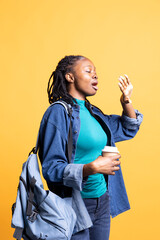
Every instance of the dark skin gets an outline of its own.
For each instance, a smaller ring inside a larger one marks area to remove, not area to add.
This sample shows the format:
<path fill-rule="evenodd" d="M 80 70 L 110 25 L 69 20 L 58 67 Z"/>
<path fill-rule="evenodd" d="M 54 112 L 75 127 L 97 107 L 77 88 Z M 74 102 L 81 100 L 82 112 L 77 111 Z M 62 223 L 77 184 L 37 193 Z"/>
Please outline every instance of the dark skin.
<path fill-rule="evenodd" d="M 95 95 L 98 89 L 97 85 L 98 83 L 98 77 L 96 73 L 96 69 L 92 61 L 86 58 L 77 61 L 73 67 L 73 71 L 68 73 L 65 75 L 66 79 L 68 82 L 68 93 L 75 98 L 82 100 L 85 100 L 86 97 Z M 118 160 L 121 156 L 118 154 L 114 156 L 110 156 L 106 157 L 100 156 L 96 159 L 90 163 L 86 164 L 84 164 L 83 171 L 83 177 L 94 174 L 99 173 L 110 175 L 115 175 L 115 171 L 119 170 L 120 161 Z M 127 75 L 125 75 L 125 77 L 120 76 L 118 85 L 122 93 L 122 95 L 120 99 L 124 113 L 131 118 L 136 118 L 136 115 L 133 107 L 131 103 L 126 103 L 124 102 L 131 98 L 130 97 L 133 89 L 133 87 Z"/>

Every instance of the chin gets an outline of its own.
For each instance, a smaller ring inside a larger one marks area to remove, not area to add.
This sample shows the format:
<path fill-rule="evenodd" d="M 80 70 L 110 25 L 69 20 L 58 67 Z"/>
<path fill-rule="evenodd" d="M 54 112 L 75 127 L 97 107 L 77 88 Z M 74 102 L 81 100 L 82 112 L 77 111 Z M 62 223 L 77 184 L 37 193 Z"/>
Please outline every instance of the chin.
<path fill-rule="evenodd" d="M 93 92 L 95 93 L 90 93 L 86 94 L 86 98 L 88 96 L 93 96 L 98 92 Z"/>

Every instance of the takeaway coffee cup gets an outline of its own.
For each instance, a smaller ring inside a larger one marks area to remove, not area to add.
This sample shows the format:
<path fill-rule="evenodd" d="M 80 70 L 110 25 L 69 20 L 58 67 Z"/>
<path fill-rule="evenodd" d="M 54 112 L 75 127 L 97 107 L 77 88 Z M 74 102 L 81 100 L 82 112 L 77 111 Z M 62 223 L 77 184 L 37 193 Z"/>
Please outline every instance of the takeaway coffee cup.
<path fill-rule="evenodd" d="M 119 152 L 117 148 L 118 147 L 107 146 L 106 145 L 102 151 L 102 156 L 106 157 L 111 156 L 113 156 L 119 154 Z"/>

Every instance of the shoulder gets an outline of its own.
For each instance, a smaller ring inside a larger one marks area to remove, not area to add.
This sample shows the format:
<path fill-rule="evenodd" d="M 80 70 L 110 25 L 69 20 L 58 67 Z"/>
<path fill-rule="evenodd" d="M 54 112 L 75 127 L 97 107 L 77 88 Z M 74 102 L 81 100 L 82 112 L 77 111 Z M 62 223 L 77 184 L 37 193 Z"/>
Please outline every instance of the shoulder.
<path fill-rule="evenodd" d="M 66 121 L 67 116 L 68 114 L 66 108 L 60 103 L 54 103 L 56 104 L 51 104 L 46 110 L 43 115 L 42 120 L 42 122 L 49 122 L 55 125 L 60 125 L 62 124 L 63 126 L 63 122 Z"/>

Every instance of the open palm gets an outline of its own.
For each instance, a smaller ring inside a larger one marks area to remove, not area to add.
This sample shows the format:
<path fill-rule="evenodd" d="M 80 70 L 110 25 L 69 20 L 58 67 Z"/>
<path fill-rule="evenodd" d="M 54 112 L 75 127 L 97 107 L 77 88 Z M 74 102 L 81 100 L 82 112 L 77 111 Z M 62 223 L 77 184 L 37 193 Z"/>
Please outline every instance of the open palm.
<path fill-rule="evenodd" d="M 124 75 L 125 77 L 120 76 L 119 79 L 118 77 L 119 82 L 118 84 L 121 91 L 123 95 L 123 99 L 125 100 L 126 99 L 130 99 L 133 89 L 133 86 L 130 81 L 127 75 L 126 74 Z"/>

